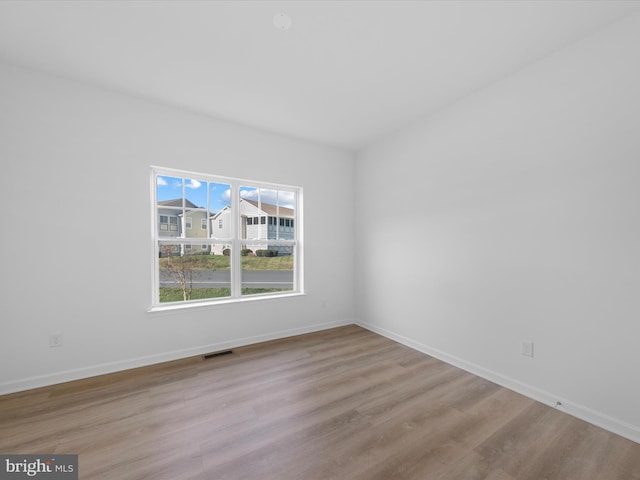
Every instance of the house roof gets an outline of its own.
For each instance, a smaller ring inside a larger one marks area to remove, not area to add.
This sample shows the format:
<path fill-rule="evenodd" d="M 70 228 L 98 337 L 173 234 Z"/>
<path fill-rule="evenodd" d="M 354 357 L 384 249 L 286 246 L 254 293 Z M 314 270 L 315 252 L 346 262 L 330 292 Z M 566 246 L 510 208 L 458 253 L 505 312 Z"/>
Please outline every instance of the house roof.
<path fill-rule="evenodd" d="M 284 207 L 280 206 L 278 209 L 278 206 L 262 202 L 260 204 L 256 201 L 244 199 L 240 201 L 244 201 L 260 209 L 268 215 L 277 216 L 275 215 L 284 216 L 294 216 L 294 210 L 289 208 Z"/>
<path fill-rule="evenodd" d="M 176 198 L 178 199 L 167 200 L 158 202 L 159 207 L 160 206 L 177 207 L 182 207 L 182 198 Z M 190 201 L 187 199 L 185 199 L 185 207 L 192 208 L 198 208 L 198 206 L 194 204 Z"/>
<path fill-rule="evenodd" d="M 262 212 L 268 215 L 274 216 L 278 215 L 282 217 L 294 217 L 294 210 L 286 207 L 280 206 L 279 208 L 275 205 L 262 202 L 263 203 L 258 204 L 258 202 L 253 200 L 241 199 L 241 202 L 246 202 L 257 208 L 260 208 Z M 215 219 L 224 212 L 230 209 L 230 206 L 226 206 L 219 211 L 211 214 L 211 219 Z M 179 201 L 180 199 L 176 200 L 172 200 L 158 203 L 169 206 L 174 206 L 172 205 L 167 205 L 167 202 Z"/>
<path fill-rule="evenodd" d="M 217 218 L 219 215 L 228 210 L 230 210 L 230 206 L 226 206 L 217 212 L 215 212 L 211 213 L 210 218 L 213 219 Z"/>

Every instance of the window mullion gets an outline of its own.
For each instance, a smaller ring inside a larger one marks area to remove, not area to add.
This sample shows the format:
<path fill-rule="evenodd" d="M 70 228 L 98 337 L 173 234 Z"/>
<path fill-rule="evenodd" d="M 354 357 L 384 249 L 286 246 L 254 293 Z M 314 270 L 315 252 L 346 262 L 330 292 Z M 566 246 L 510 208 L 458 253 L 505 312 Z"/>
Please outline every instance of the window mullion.
<path fill-rule="evenodd" d="M 158 182 L 156 174 L 152 171 L 150 188 L 151 198 L 151 216 L 152 240 L 153 244 L 151 261 L 153 266 L 152 269 L 152 284 L 155 288 L 152 288 L 152 305 L 158 305 L 160 301 L 159 290 L 159 265 L 158 261 L 159 255 L 159 227 L 157 189 L 157 182 Z"/>
<path fill-rule="evenodd" d="M 240 211 L 240 195 L 239 186 L 236 182 L 231 185 L 232 193 L 232 197 L 231 201 L 232 209 L 232 231 L 233 233 L 231 255 L 231 281 L 232 285 L 231 294 L 232 297 L 239 298 L 242 292 L 241 265 L 242 231 L 242 225 Z"/>

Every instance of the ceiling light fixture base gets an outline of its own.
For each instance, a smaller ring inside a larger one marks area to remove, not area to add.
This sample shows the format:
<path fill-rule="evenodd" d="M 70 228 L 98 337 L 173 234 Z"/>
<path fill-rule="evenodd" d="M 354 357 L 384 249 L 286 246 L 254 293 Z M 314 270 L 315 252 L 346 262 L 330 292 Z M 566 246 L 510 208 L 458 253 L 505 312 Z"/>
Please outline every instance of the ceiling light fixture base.
<path fill-rule="evenodd" d="M 273 23 L 275 27 L 280 30 L 289 30 L 292 25 L 292 20 L 290 16 L 285 13 L 276 13 L 273 18 Z"/>

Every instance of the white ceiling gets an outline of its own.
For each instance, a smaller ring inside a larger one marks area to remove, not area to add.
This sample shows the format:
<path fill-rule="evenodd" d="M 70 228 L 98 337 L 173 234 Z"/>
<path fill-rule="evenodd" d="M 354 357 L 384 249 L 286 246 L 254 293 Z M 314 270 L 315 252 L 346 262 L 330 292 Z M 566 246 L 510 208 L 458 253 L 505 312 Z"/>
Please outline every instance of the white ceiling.
<path fill-rule="evenodd" d="M 381 1 L 148 1 L 5 1 L 0 1 L 0 59 L 176 105 L 221 118 L 283 134 L 354 150 L 431 113 L 639 9 L 640 2 L 611 0 L 569 1 Z M 285 32 L 274 28 L 272 16 L 283 11 L 293 18 L 293 27 Z"/>

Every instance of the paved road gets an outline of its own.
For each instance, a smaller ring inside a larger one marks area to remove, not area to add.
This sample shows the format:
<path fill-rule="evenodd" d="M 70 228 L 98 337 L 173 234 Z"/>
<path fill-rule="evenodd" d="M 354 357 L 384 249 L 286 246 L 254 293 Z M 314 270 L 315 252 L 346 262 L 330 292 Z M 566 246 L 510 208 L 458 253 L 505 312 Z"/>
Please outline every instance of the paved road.
<path fill-rule="evenodd" d="M 293 288 L 293 271 L 277 271 L 247 270 L 242 273 L 243 287 L 254 288 Z M 193 270 L 193 288 L 230 288 L 230 272 L 223 270 L 207 271 L 209 270 Z M 165 270 L 160 270 L 160 287 L 178 287 L 179 283 Z"/>

